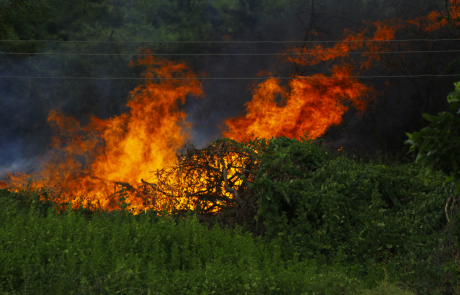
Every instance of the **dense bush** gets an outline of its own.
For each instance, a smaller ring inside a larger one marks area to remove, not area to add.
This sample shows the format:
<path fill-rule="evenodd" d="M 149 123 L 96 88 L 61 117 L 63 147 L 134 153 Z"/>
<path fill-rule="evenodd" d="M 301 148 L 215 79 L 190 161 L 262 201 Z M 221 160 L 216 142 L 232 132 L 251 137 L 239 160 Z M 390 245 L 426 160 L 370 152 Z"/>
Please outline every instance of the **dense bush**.
<path fill-rule="evenodd" d="M 262 216 L 266 230 L 266 239 L 272 239 L 283 235 L 287 243 L 306 249 L 304 253 L 310 257 L 319 255 L 332 259 L 340 249 L 348 262 L 362 263 L 370 259 L 381 261 L 395 255 L 411 253 L 423 242 L 429 248 L 431 241 L 428 236 L 440 230 L 445 224 L 443 206 L 448 195 L 452 192 L 452 187 L 444 185 L 440 178 L 425 178 L 420 165 L 411 164 L 397 165 L 360 164 L 344 157 L 335 158 L 306 139 L 301 142 L 282 137 L 270 140 L 270 152 L 262 157 L 262 164 L 252 188 L 259 192 L 259 209 L 257 218 Z"/>

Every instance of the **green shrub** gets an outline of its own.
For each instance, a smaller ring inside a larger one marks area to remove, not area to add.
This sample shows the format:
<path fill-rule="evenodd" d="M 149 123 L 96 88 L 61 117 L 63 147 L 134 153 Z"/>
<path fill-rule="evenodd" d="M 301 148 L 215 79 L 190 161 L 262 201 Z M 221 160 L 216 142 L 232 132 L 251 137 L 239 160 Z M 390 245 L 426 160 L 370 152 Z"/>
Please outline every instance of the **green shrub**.
<path fill-rule="evenodd" d="M 437 171 L 441 171 L 446 177 L 446 182 L 454 181 L 456 187 L 454 195 L 457 195 L 460 189 L 460 117 L 456 117 L 449 112 L 442 112 L 435 116 L 423 113 L 423 117 L 432 123 L 431 125 L 411 134 L 407 133 L 408 139 L 405 144 L 411 144 L 410 151 L 414 151 L 417 147 L 419 151 L 415 162 L 421 162 L 427 166 L 427 175 L 431 175 Z M 456 89 L 448 95 L 447 99 L 451 111 L 460 114 L 460 82 L 454 84 Z"/>
<path fill-rule="evenodd" d="M 263 218 L 266 229 L 266 239 L 272 239 L 280 236 L 285 237 L 286 246 L 295 246 L 304 250 L 300 253 L 306 258 L 325 257 L 329 260 L 336 258 L 339 249 L 348 262 L 361 263 L 372 261 L 381 262 L 399 254 L 406 254 L 416 251 L 421 243 L 431 245 L 428 236 L 440 230 L 445 223 L 443 205 L 450 188 L 442 188 L 442 181 L 438 179 L 425 179 L 421 173 L 421 166 L 412 164 L 384 166 L 384 165 L 363 165 L 342 157 L 332 160 L 326 152 L 306 141 L 300 142 L 283 138 L 274 139 L 270 143 L 272 153 L 263 157 L 263 164 L 252 187 L 259 192 L 259 207 L 258 216 Z"/>
<path fill-rule="evenodd" d="M 296 255 L 285 261 L 281 259 L 282 251 L 280 238 L 265 244 L 251 237 L 249 233 L 236 230 L 222 230 L 216 225 L 211 231 L 199 224 L 195 215 L 183 226 L 178 226 L 173 220 L 166 217 L 153 224 L 144 214 L 139 220 L 118 214 L 107 216 L 95 214 L 89 223 L 84 217 L 70 210 L 62 218 L 50 210 L 44 218 L 37 209 L 31 208 L 27 214 L 16 211 L 1 211 L 0 240 L 0 292 L 6 293 L 61 294 L 287 294 L 360 294 L 361 282 L 336 271 L 325 271 L 321 274 L 313 261 L 299 262 Z"/>

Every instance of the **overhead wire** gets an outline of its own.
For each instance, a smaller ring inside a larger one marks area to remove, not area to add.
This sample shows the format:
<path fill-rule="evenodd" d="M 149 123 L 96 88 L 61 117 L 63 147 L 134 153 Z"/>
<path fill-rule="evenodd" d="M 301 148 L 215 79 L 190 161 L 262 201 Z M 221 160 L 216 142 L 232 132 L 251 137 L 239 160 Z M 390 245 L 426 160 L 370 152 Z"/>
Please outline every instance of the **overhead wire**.
<path fill-rule="evenodd" d="M 20 53 L 6 52 L 4 53 L 0 52 L 0 55 L 51 55 L 74 56 L 128 56 L 132 55 L 145 56 L 229 56 L 227 55 L 236 56 L 272 56 L 295 55 L 321 55 L 338 54 L 336 55 L 345 54 L 391 54 L 414 53 L 439 53 L 460 52 L 460 50 L 441 50 L 437 51 L 392 51 L 384 52 L 386 51 L 374 52 L 344 52 L 346 53 L 338 52 L 319 52 L 297 53 L 230 53 L 171 53 L 149 54 L 129 53 L 113 54 L 99 53 L 101 54 L 81 53 Z"/>
<path fill-rule="evenodd" d="M 0 76 L 0 78 L 30 79 L 78 79 L 101 80 L 261 80 L 274 78 L 277 79 L 328 79 L 353 78 L 361 79 L 372 78 L 408 78 L 431 77 L 453 77 L 460 76 L 460 72 L 459 74 L 441 75 L 410 75 L 388 76 L 333 76 L 313 77 L 309 76 L 295 77 L 277 77 L 273 76 L 261 77 L 210 77 L 184 78 L 164 78 L 160 77 L 156 78 L 136 77 L 45 77 L 23 76 Z"/>
<path fill-rule="evenodd" d="M 363 42 L 413 42 L 428 41 L 432 42 L 445 41 L 460 41 L 460 39 L 404 39 L 400 40 L 358 40 L 336 41 L 326 41 L 322 40 L 316 41 L 303 41 L 299 40 L 285 41 L 237 41 L 233 40 L 217 41 L 165 41 L 167 40 L 159 41 L 75 41 L 53 40 L 0 40 L 0 42 L 38 42 L 61 43 L 107 43 L 111 44 L 120 43 L 205 43 L 248 43 L 252 44 L 261 43 L 340 43 Z"/>
<path fill-rule="evenodd" d="M 145 54 L 143 53 L 121 54 L 109 54 L 105 53 L 101 54 L 81 53 L 34 53 L 0 52 L 3 55 L 52 55 L 75 56 L 128 56 L 132 55 L 143 56 L 225 56 L 229 55 L 234 56 L 255 56 L 300 55 L 308 55 L 349 54 L 384 54 L 423 53 L 439 53 L 460 52 L 460 50 L 440 50 L 436 51 L 392 51 L 370 52 L 348 52 L 344 53 L 338 52 L 320 52 L 298 53 L 184 53 L 186 54 L 176 53 Z M 186 80 L 190 79 L 211 80 L 261 80 L 270 78 L 283 79 L 326 79 L 349 78 L 365 79 L 366 78 L 407 78 L 430 77 L 452 77 L 460 76 L 460 74 L 453 74 L 449 75 L 410 75 L 388 76 L 363 76 L 315 77 L 241 77 L 237 78 L 233 77 L 219 77 L 175 78 L 156 78 L 134 77 L 44 77 L 22 76 L 0 76 L 0 78 L 31 79 L 80 79 L 103 80 Z M 0 40 L 0 42 L 41 42 L 64 43 L 159 43 L 334 43 L 357 42 L 398 42 L 431 41 L 435 42 L 440 41 L 460 41 L 460 39 L 406 39 L 402 40 L 360 40 L 338 41 L 242 41 L 149 41 L 71 41 L 49 40 Z"/>

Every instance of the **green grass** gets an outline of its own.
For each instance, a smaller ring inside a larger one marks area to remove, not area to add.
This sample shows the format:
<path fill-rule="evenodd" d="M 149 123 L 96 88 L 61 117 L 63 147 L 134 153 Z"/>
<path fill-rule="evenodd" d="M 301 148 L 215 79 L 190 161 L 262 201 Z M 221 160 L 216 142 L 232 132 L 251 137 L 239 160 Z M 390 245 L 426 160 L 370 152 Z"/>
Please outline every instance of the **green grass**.
<path fill-rule="evenodd" d="M 39 202 L 37 192 L 11 193 L 0 189 L 0 293 L 5 294 L 312 294 L 322 295 L 349 294 L 375 295 L 442 294 L 453 294 L 453 287 L 440 279 L 442 269 L 435 263 L 421 267 L 422 256 L 393 256 L 391 261 L 378 262 L 369 259 L 366 263 L 353 263 L 343 258 L 343 253 L 337 253 L 332 260 L 319 255 L 312 257 L 304 255 L 301 249 L 289 244 L 280 237 L 268 241 L 240 229 L 222 229 L 216 225 L 210 231 L 193 217 L 183 225 L 178 225 L 173 219 L 143 215 L 132 216 L 124 212 L 105 214 L 101 212 L 93 215 L 88 222 L 87 216 L 71 210 L 61 215 L 50 209 L 51 205 Z M 396 163 L 394 159 L 379 158 L 380 163 Z M 33 200 L 28 203 L 15 201 L 18 199 Z M 361 241 L 364 245 L 373 241 Z"/>

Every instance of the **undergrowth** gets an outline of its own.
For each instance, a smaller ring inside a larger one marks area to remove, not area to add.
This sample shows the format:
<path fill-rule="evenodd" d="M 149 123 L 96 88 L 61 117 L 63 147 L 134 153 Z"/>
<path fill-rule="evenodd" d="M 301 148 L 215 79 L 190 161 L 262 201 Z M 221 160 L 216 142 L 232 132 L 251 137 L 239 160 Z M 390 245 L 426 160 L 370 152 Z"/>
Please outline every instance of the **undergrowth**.
<path fill-rule="evenodd" d="M 347 158 L 346 154 L 333 154 L 311 144 L 278 137 L 270 142 L 272 153 L 265 158 L 253 187 L 259 194 L 257 218 L 265 225 L 265 234 L 256 237 L 241 227 L 223 229 L 216 225 L 210 230 L 189 213 L 185 224 L 168 215 L 156 216 L 148 212 L 134 216 L 124 210 L 108 213 L 91 211 L 87 209 L 72 210 L 70 205 L 66 210 L 48 201 L 39 201 L 39 195 L 46 195 L 45 191 L 22 191 L 18 193 L 0 190 L 0 290 L 4 294 L 309 294 L 459 294 L 456 279 L 458 252 L 458 215 L 447 223 L 444 208 L 446 199 L 453 194 L 454 187 L 442 182 L 442 177 L 425 177 L 423 167 L 408 160 L 404 163 L 398 159 L 379 157 L 373 159 Z"/>

